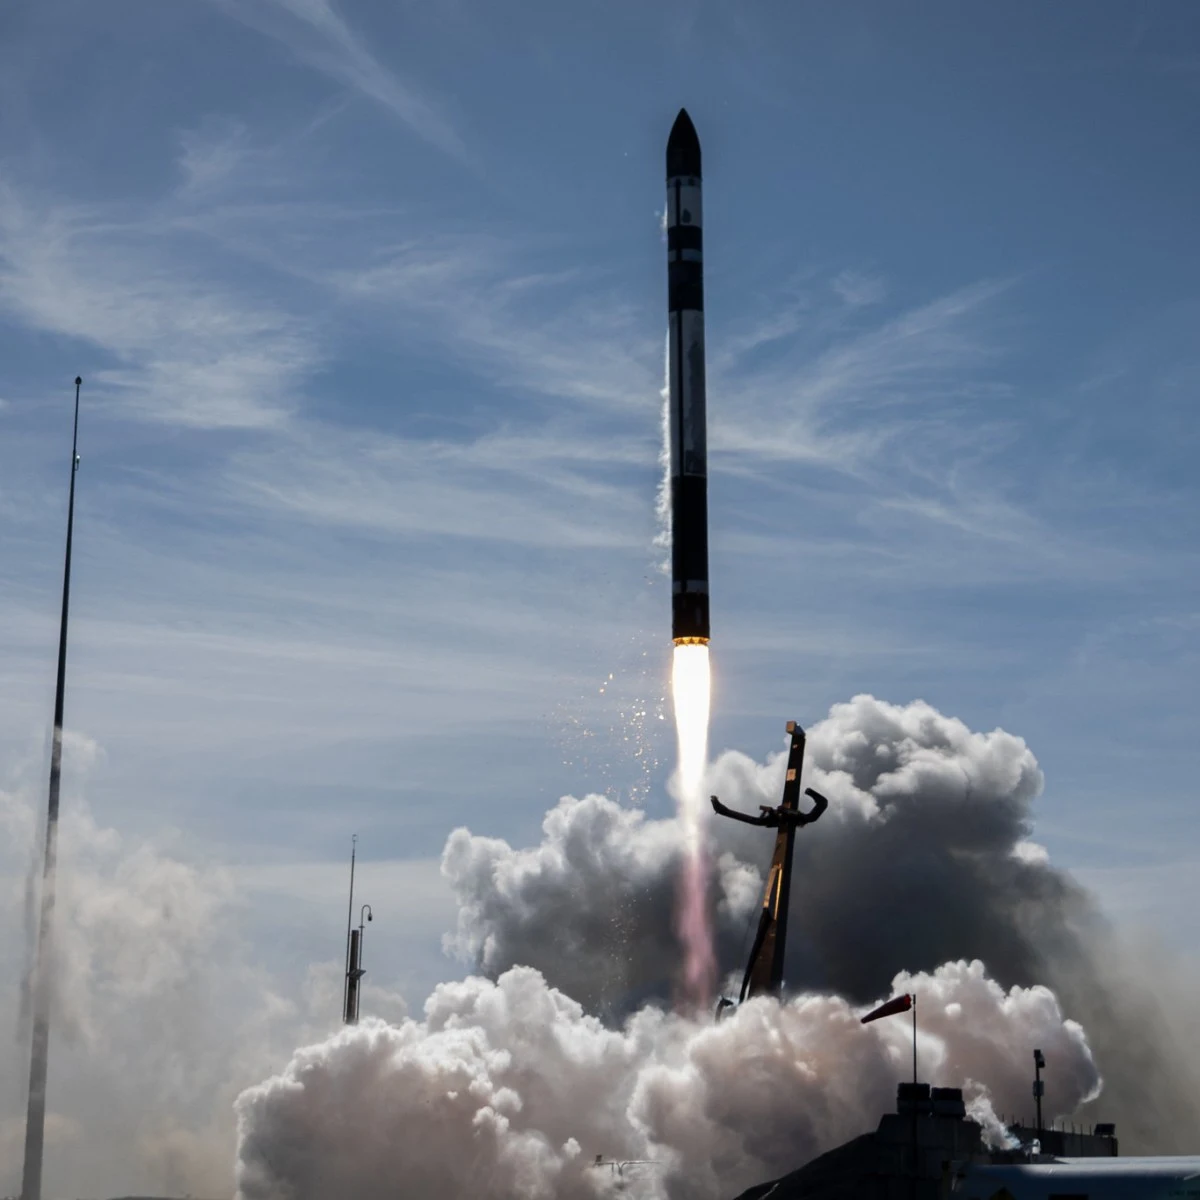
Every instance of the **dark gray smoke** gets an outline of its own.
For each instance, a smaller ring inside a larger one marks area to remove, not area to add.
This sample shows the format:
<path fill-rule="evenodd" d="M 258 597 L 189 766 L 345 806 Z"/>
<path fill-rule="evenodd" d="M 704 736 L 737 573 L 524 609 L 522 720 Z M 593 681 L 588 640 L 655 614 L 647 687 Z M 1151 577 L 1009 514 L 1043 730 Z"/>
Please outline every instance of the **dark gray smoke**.
<path fill-rule="evenodd" d="M 443 855 L 443 870 L 454 886 L 459 906 L 458 931 L 447 947 L 493 976 L 516 964 L 535 966 L 556 986 L 596 1013 L 630 1012 L 646 997 L 665 995 L 678 947 L 671 919 L 681 844 L 675 821 L 648 821 L 641 811 L 625 809 L 605 797 L 590 795 L 581 800 L 567 797 L 545 816 L 541 846 L 516 852 L 503 840 L 477 837 L 460 828 L 450 835 Z"/>
<path fill-rule="evenodd" d="M 946 961 L 982 956 L 998 979 L 1026 985 L 1040 979 L 1041 947 L 1052 936 L 1068 940 L 1073 915 L 1087 899 L 1030 844 L 1031 806 L 1043 783 L 1035 759 L 1022 740 L 1005 733 L 977 734 L 920 702 L 901 709 L 860 695 L 810 730 L 805 779 L 832 801 L 827 815 L 797 836 L 787 983 L 794 989 L 819 989 L 862 1001 L 879 993 L 900 969 L 931 969 Z M 651 821 L 603 797 L 566 798 L 546 817 L 542 844 L 524 851 L 456 829 L 447 843 L 442 866 L 460 901 L 460 917 L 452 948 L 493 975 L 516 963 L 536 966 L 553 983 L 595 1008 L 635 1004 L 647 994 L 667 996 L 676 962 L 670 903 L 679 844 L 674 820 Z M 770 854 L 774 834 L 713 817 L 714 875 L 723 963 L 734 968 L 759 899 L 761 871 Z M 751 812 L 779 801 L 785 759 L 782 751 L 763 765 L 730 750 L 711 765 L 708 783 L 729 805 Z"/>
<path fill-rule="evenodd" d="M 878 992 L 880 984 L 902 969 L 921 970 L 962 957 L 980 957 L 1001 983 L 1026 986 L 1043 981 L 1043 947 L 1066 938 L 1087 897 L 1028 840 L 1032 829 L 1032 805 L 1044 782 L 1035 759 L 1023 740 L 999 730 L 982 735 L 920 702 L 901 708 L 861 695 L 834 710 L 809 735 L 809 759 L 813 785 L 830 797 L 832 813 L 797 839 L 789 978 L 796 986 L 825 988 L 860 1000 Z M 782 787 L 782 759 L 760 772 L 741 755 L 726 754 L 715 766 L 713 784 L 765 802 Z"/>

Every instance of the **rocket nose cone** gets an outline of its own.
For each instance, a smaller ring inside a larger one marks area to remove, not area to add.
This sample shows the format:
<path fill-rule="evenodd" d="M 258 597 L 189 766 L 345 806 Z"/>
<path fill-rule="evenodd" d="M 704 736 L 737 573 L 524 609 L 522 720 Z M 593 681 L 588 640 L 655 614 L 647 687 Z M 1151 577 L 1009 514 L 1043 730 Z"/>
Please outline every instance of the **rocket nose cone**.
<path fill-rule="evenodd" d="M 668 141 L 666 158 L 668 178 L 681 175 L 697 177 L 701 175 L 701 153 L 699 140 L 694 126 L 685 108 L 681 109 L 672 128 Z"/>

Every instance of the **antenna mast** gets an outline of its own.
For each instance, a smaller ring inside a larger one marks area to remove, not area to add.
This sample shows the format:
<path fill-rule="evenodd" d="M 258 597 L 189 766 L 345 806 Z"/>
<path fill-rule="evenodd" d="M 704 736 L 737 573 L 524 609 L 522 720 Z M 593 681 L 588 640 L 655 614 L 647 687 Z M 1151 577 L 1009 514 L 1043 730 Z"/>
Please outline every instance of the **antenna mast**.
<path fill-rule="evenodd" d="M 81 376 L 75 379 L 75 397 L 69 497 L 51 762 L 49 784 L 45 853 L 43 869 L 39 931 L 32 977 L 33 1023 L 22 1189 L 22 1200 L 41 1200 L 49 1041 L 49 1023 L 52 988 L 52 943 L 56 880 L 58 820 L 59 816 L 67 640 L 76 472 L 79 464 L 77 445 Z"/>

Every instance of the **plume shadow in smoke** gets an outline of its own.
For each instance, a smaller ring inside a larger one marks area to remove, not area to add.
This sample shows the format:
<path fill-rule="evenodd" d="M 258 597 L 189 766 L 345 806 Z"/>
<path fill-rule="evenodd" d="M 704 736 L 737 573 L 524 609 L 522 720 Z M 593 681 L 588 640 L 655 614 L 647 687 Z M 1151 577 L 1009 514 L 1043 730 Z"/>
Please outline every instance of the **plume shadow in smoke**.
<path fill-rule="evenodd" d="M 864 695 L 832 708 L 828 718 L 809 729 L 806 780 L 832 801 L 826 817 L 797 835 L 786 973 L 791 990 L 815 989 L 862 1002 L 881 993 L 902 970 L 932 971 L 944 962 L 980 958 L 1003 986 L 1048 984 L 1088 1029 L 1102 1069 L 1115 1085 L 1098 1107 L 1122 1123 L 1127 1145 L 1152 1152 L 1194 1150 L 1200 1070 L 1194 1043 L 1180 1045 L 1176 1032 L 1185 994 L 1169 987 L 1164 971 L 1148 978 L 1119 943 L 1089 895 L 1030 841 L 1033 804 L 1044 783 L 1035 758 L 1023 740 L 1000 730 L 980 734 L 920 701 L 898 707 Z M 673 821 L 649 821 L 599 796 L 563 800 L 547 818 L 541 845 L 521 851 L 456 830 L 448 842 L 442 867 L 462 904 L 452 948 L 492 976 L 517 963 L 532 965 L 594 1011 L 613 1019 L 649 997 L 666 997 L 679 959 L 670 924 L 669 888 L 678 866 L 678 832 Z M 730 821 L 713 821 L 718 947 L 724 968 L 738 970 L 772 835 Z M 762 764 L 731 750 L 712 763 L 707 784 L 729 804 L 747 811 L 778 802 L 785 763 L 783 751 Z M 621 913 L 620 937 L 604 937 L 606 914 Z"/>

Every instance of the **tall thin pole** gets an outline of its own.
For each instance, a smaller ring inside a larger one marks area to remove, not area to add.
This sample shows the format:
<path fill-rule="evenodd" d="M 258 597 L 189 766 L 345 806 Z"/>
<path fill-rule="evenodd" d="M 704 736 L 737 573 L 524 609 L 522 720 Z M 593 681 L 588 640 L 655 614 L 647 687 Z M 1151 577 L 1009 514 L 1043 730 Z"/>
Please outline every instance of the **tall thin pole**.
<path fill-rule="evenodd" d="M 58 656 L 51 765 L 50 769 L 45 852 L 42 884 L 39 931 L 33 973 L 33 1025 L 22 1187 L 22 1200 L 41 1200 L 49 1043 L 49 1024 L 52 988 L 52 942 L 56 879 L 57 835 L 59 814 L 69 600 L 76 472 L 79 464 L 77 445 L 81 376 L 75 379 L 75 398 L 67 528 Z"/>
<path fill-rule="evenodd" d="M 913 1035 L 912 1055 L 913 1061 L 913 1082 L 915 1086 L 918 1081 L 917 1052 L 917 997 L 913 993 L 912 1000 L 912 1013 Z"/>
<path fill-rule="evenodd" d="M 916 1200 L 918 1192 L 919 1164 L 918 1100 L 917 1091 L 918 1074 L 917 1065 L 917 997 L 914 992 L 911 1005 L 913 1028 L 913 1084 L 912 1109 L 912 1139 L 913 1161 L 912 1190 L 913 1200 Z"/>
<path fill-rule="evenodd" d="M 1045 1064 L 1044 1057 L 1040 1049 L 1034 1049 L 1035 1075 L 1033 1090 L 1036 1106 L 1036 1118 L 1038 1137 L 1041 1138 L 1043 1133 L 1043 1114 L 1042 1107 L 1044 1092 L 1044 1085 L 1040 1073 Z"/>
<path fill-rule="evenodd" d="M 347 926 L 345 968 L 342 1011 L 344 1020 L 347 1017 L 349 994 L 351 963 L 350 959 L 351 949 L 351 937 L 354 891 L 354 880 L 357 836 L 355 833 L 352 837 L 352 851 Z"/>

